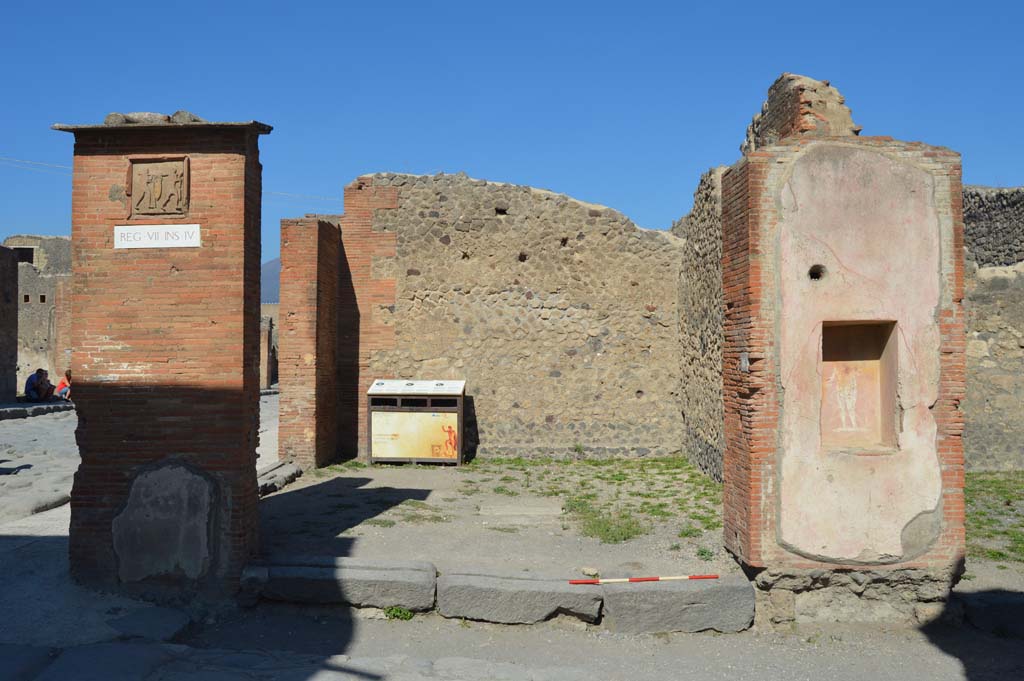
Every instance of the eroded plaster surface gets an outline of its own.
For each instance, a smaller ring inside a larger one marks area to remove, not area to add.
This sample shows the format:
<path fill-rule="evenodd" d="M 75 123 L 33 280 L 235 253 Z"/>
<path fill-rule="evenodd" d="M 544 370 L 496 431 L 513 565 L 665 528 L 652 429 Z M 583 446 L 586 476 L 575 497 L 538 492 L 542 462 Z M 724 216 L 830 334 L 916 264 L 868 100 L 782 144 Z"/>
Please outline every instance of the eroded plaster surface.
<path fill-rule="evenodd" d="M 139 581 L 150 577 L 182 575 L 191 580 L 199 579 L 205 572 L 211 558 L 208 538 L 214 485 L 209 480 L 181 465 L 170 464 L 140 474 L 133 482 L 125 508 L 112 522 L 113 545 L 118 558 L 120 579 L 124 582 Z"/>
<path fill-rule="evenodd" d="M 795 161 L 778 194 L 780 216 L 775 257 L 780 307 L 777 350 L 783 392 L 779 449 L 779 535 L 782 546 L 810 558 L 849 563 L 886 563 L 911 558 L 931 545 L 940 530 L 936 512 L 942 486 L 936 447 L 936 423 L 930 409 L 938 397 L 940 335 L 935 316 L 942 294 L 940 276 L 941 225 L 935 209 L 934 178 L 924 170 L 888 155 L 837 143 L 816 143 Z M 831 367 L 822 361 L 822 324 L 840 322 L 893 322 L 897 381 L 888 395 L 874 383 L 853 381 L 851 370 L 829 382 Z M 833 427 L 844 422 L 834 416 L 842 408 L 849 412 L 846 428 L 868 427 L 863 421 L 871 413 L 892 416 L 896 441 L 865 444 L 870 439 L 822 437 L 823 409 Z M 823 266 L 818 277 L 811 277 L 811 267 Z M 837 439 L 856 444 L 836 445 Z"/>

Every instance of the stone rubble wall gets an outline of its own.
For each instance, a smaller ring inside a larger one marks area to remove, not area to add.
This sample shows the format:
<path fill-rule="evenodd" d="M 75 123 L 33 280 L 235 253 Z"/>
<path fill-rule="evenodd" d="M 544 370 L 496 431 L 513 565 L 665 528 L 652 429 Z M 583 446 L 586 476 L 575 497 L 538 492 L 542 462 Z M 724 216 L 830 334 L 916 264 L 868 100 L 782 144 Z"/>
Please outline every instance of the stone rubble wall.
<path fill-rule="evenodd" d="M 971 258 L 981 267 L 1008 266 L 1024 261 L 1024 187 L 1008 188 L 998 188 L 978 186 L 964 186 L 964 197 L 965 241 Z"/>
<path fill-rule="evenodd" d="M 703 472 L 717 481 L 722 481 L 722 459 L 724 447 L 722 387 L 722 335 L 723 313 L 722 269 L 721 180 L 725 167 L 718 167 L 703 173 L 694 196 L 692 213 L 672 225 L 672 233 L 684 239 L 682 275 L 679 288 L 679 302 L 682 349 L 679 368 L 682 387 L 684 451 Z"/>
<path fill-rule="evenodd" d="M 968 470 L 1024 470 L 1024 421 L 1020 418 L 1024 397 L 1024 261 L 1008 267 L 968 267 L 966 307 L 968 318 L 967 366 L 967 394 L 961 408 L 966 412 L 965 439 L 966 462 Z"/>
<path fill-rule="evenodd" d="M 372 231 L 396 235 L 396 256 L 374 261 L 379 277 L 395 277 L 395 302 L 369 311 L 394 330 L 394 341 L 371 353 L 368 371 L 378 377 L 468 380 L 467 444 L 478 442 L 478 455 L 665 455 L 679 452 L 684 441 L 679 371 L 681 355 L 692 351 L 681 343 L 679 285 L 684 258 L 684 240 L 668 232 L 641 229 L 614 210 L 534 188 L 475 180 L 462 175 L 416 176 L 381 174 L 366 178 L 375 188 L 394 187 L 398 193 L 398 208 L 375 210 Z"/>

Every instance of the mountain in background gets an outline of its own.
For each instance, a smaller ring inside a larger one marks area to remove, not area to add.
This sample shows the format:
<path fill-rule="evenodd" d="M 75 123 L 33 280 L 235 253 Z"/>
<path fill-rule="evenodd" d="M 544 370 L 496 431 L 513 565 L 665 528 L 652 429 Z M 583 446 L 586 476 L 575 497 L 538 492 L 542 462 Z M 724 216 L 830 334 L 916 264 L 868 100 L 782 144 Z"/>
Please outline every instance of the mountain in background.
<path fill-rule="evenodd" d="M 277 258 L 262 264 L 261 269 L 261 303 L 279 303 L 280 286 L 281 258 Z"/>

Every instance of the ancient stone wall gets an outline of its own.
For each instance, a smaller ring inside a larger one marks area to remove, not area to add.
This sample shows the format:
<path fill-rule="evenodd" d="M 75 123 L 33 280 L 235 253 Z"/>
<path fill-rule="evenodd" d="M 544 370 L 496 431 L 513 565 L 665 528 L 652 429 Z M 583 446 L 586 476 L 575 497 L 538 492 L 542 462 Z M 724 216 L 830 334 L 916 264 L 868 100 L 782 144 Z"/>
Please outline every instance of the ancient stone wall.
<path fill-rule="evenodd" d="M 19 269 L 17 254 L 8 248 L 0 247 L 0 402 L 13 402 L 18 389 L 17 380 L 18 330 L 18 277 Z"/>
<path fill-rule="evenodd" d="M 68 365 L 64 362 L 70 355 L 67 335 L 62 335 L 58 345 L 59 325 L 69 323 L 68 319 L 58 319 L 58 289 L 70 276 L 71 243 L 69 237 L 51 237 L 32 235 L 17 235 L 6 238 L 3 245 L 16 251 L 22 261 L 19 266 L 19 298 L 18 377 L 19 393 L 23 388 L 26 380 L 38 367 L 49 371 L 51 380 L 55 385 Z"/>
<path fill-rule="evenodd" d="M 377 258 L 371 266 L 382 281 L 394 277 L 394 297 L 359 309 L 394 334 L 385 344 L 360 347 L 370 355 L 361 385 L 376 377 L 466 379 L 471 404 L 467 442 L 478 440 L 478 455 L 663 455 L 680 451 L 684 440 L 679 374 L 681 348 L 678 287 L 684 255 L 684 240 L 668 232 L 639 229 L 617 211 L 542 190 L 471 179 L 463 175 L 414 176 L 383 174 L 359 179 L 364 186 L 397 193 L 396 207 L 374 211 L 371 232 L 395 237 L 395 256 Z M 342 236 L 349 260 L 359 252 L 350 246 L 348 223 L 343 221 Z"/>
<path fill-rule="evenodd" d="M 761 111 L 755 115 L 747 129 L 745 140 L 740 149 L 745 154 L 790 136 L 828 137 L 853 136 L 860 134 L 861 128 L 852 121 L 851 113 L 839 91 L 827 81 L 820 81 L 796 74 L 784 73 L 771 86 Z"/>
<path fill-rule="evenodd" d="M 721 363 L 723 302 L 722 275 L 721 177 L 725 167 L 719 167 L 704 173 L 695 192 L 693 208 L 690 214 L 673 225 L 672 233 L 684 239 L 679 298 L 682 351 L 680 355 L 680 370 L 683 431 L 683 450 L 709 477 L 722 481 L 722 455 L 724 447 Z"/>
<path fill-rule="evenodd" d="M 971 470 L 1024 470 L 1024 421 L 1021 417 L 1024 396 L 1024 261 L 1005 267 L 968 267 L 965 307 L 968 321 L 967 366 L 967 394 L 961 407 L 966 416 L 964 437 L 967 467 Z"/>
<path fill-rule="evenodd" d="M 964 188 L 965 241 L 971 258 L 981 267 L 998 266 L 1011 266 L 1024 260 L 1024 187 L 1008 188 L 995 188 L 969 185 Z"/>

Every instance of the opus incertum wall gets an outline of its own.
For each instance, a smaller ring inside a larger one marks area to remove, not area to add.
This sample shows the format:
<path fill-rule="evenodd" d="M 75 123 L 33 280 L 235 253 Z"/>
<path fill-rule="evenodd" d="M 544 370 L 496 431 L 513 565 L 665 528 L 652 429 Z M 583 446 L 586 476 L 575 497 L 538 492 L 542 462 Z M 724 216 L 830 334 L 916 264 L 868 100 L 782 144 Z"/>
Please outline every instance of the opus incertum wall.
<path fill-rule="evenodd" d="M 857 619 L 931 618 L 937 614 L 960 567 L 964 549 L 962 419 L 958 406 L 964 391 L 963 236 L 959 154 L 945 149 L 875 137 L 793 135 L 753 150 L 723 175 L 723 274 L 726 306 L 723 363 L 725 403 L 725 544 L 754 575 L 764 597 L 761 615 L 781 620 L 847 616 L 855 608 Z"/>
<path fill-rule="evenodd" d="M 149 114 L 110 115 L 104 125 L 54 126 L 74 133 L 72 342 L 81 465 L 76 475 L 71 499 L 70 558 L 72 574 L 80 583 L 157 597 L 220 594 L 236 587 L 242 567 L 257 547 L 255 456 L 258 420 L 259 283 L 261 170 L 257 139 L 272 128 L 260 123 L 208 123 L 181 111 L 172 117 Z"/>

